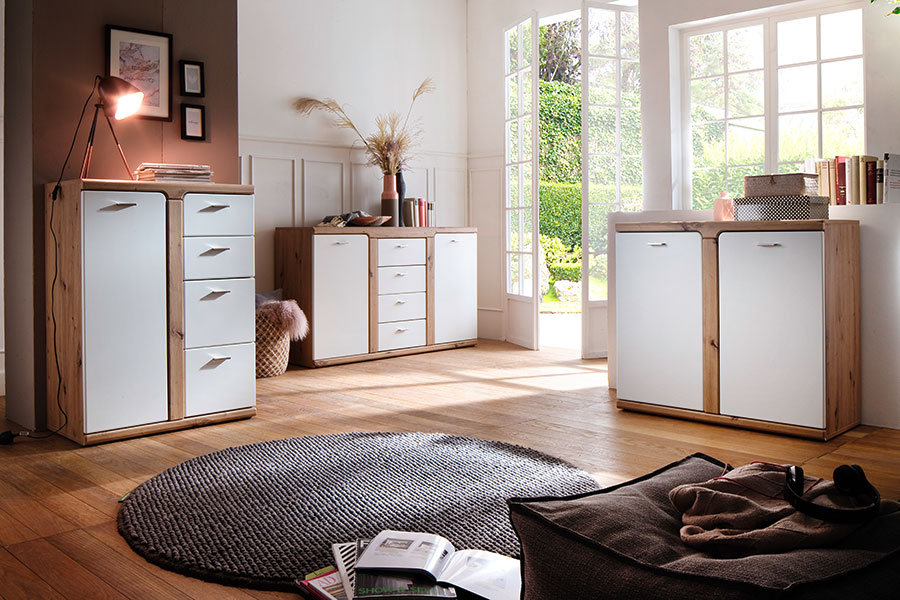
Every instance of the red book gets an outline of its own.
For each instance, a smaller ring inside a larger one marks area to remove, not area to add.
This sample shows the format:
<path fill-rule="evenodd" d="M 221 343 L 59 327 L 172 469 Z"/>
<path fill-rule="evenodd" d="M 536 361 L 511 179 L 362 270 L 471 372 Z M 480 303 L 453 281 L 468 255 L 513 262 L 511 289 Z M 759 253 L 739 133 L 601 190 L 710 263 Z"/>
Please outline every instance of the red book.
<path fill-rule="evenodd" d="M 421 226 L 426 227 L 428 226 L 426 219 L 425 203 L 423 198 L 417 198 L 417 208 L 419 212 L 419 222 Z"/>
<path fill-rule="evenodd" d="M 848 161 L 848 157 L 844 156 L 835 156 L 835 163 L 837 186 L 837 205 L 846 205 L 847 201 L 846 161 Z"/>
<path fill-rule="evenodd" d="M 865 204 L 876 204 L 876 168 L 877 166 L 875 161 L 865 161 L 866 193 Z"/>

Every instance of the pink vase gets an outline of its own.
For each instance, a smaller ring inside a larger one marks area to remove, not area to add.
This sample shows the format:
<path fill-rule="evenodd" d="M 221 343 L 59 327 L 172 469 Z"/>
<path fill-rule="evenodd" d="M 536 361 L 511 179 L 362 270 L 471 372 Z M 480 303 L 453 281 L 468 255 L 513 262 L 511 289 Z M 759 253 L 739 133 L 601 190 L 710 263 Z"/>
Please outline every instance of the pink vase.
<path fill-rule="evenodd" d="M 385 173 L 383 179 L 383 191 L 381 196 L 382 200 L 392 199 L 397 200 L 398 198 L 398 194 L 396 186 L 396 176 L 393 174 L 389 174 Z"/>

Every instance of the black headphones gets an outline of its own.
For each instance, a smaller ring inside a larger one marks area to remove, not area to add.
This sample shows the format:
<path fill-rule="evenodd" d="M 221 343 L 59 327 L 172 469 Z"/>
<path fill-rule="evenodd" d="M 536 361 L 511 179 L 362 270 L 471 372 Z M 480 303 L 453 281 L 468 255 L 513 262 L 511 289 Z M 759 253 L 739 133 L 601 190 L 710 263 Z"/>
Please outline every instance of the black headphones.
<path fill-rule="evenodd" d="M 834 523 L 858 523 L 867 521 L 877 516 L 880 511 L 880 495 L 876 488 L 868 481 L 862 468 L 855 465 L 841 465 L 834 470 L 833 479 L 836 488 L 841 494 L 853 496 L 865 496 L 871 504 L 859 508 L 841 509 L 824 506 L 803 498 L 804 488 L 804 470 L 798 466 L 789 466 L 786 470 L 786 483 L 784 497 L 798 511 L 814 518 Z"/>

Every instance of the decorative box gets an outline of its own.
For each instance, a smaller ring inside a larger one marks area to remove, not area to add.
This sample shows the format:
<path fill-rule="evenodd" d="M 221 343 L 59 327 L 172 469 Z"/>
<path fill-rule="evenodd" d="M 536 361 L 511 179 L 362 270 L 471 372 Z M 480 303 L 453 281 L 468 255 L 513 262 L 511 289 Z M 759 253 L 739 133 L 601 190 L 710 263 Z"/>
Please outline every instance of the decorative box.
<path fill-rule="evenodd" d="M 819 193 L 818 180 L 818 174 L 800 173 L 792 173 L 788 174 L 772 174 L 748 176 L 744 176 L 744 197 L 801 196 L 815 196 Z"/>
<path fill-rule="evenodd" d="M 795 220 L 828 219 L 829 198 L 822 196 L 800 195 L 748 197 L 734 199 L 734 220 L 739 221 L 762 220 Z"/>

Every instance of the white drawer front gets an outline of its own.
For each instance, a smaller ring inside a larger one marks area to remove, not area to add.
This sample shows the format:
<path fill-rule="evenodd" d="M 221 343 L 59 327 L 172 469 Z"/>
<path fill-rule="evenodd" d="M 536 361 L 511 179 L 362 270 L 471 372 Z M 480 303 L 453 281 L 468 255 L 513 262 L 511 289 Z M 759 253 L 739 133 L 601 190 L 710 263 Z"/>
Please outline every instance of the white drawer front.
<path fill-rule="evenodd" d="M 194 349 L 185 351 L 185 402 L 186 416 L 194 416 L 255 406 L 255 343 L 243 344 Z"/>
<path fill-rule="evenodd" d="M 183 198 L 184 236 L 222 236 L 253 235 L 254 231 L 253 195 L 207 194 L 187 193 Z"/>
<path fill-rule="evenodd" d="M 402 267 L 379 267 L 378 272 L 378 294 L 392 294 L 414 292 L 424 292 L 426 289 L 426 279 L 425 266 L 406 266 Z"/>
<path fill-rule="evenodd" d="M 201 237 L 184 239 L 184 279 L 189 280 L 254 277 L 254 238 L 250 235 L 240 237 Z"/>
<path fill-rule="evenodd" d="M 184 283 L 185 328 L 185 348 L 252 342 L 255 338 L 254 278 L 242 279 L 191 281 Z"/>
<path fill-rule="evenodd" d="M 424 319 L 426 316 L 426 294 L 423 292 L 416 293 L 383 295 L 378 298 L 378 322 L 402 321 L 417 319 Z"/>
<path fill-rule="evenodd" d="M 383 266 L 406 265 L 423 265 L 426 261 L 426 240 L 422 238 L 417 238 L 413 239 L 378 239 L 378 265 Z"/>
<path fill-rule="evenodd" d="M 377 350 L 381 351 L 425 345 L 426 341 L 426 322 L 423 318 L 422 320 L 404 321 L 379 324 L 378 329 L 379 341 Z"/>

